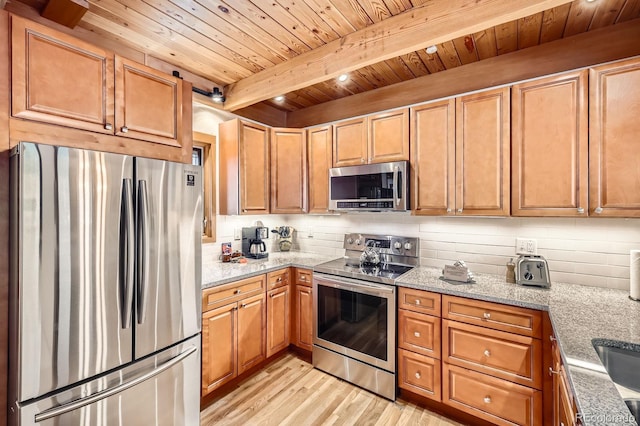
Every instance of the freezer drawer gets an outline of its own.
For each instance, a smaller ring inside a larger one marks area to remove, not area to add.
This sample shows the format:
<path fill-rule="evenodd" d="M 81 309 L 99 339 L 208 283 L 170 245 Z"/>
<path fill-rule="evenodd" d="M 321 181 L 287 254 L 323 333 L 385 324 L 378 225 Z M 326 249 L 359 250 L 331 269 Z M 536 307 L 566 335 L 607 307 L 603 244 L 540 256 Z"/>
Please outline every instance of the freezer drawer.
<path fill-rule="evenodd" d="M 35 402 L 12 408 L 10 414 L 10 425 L 15 426 L 24 426 L 37 425 L 41 426 L 76 425 L 107 426 L 151 425 L 162 426 L 199 425 L 200 369 L 200 334 L 184 342 L 170 348 L 156 355 L 137 362 L 103 377 Z"/>

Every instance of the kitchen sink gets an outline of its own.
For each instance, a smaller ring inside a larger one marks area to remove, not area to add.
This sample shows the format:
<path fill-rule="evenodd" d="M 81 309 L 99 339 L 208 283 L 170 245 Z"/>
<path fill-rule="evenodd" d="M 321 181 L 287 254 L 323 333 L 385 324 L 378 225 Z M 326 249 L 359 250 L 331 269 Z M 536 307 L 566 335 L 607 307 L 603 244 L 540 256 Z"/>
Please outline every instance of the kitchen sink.
<path fill-rule="evenodd" d="M 638 422 L 639 420 L 640 422 L 640 399 L 626 399 L 625 402 L 632 414 Z"/>
<path fill-rule="evenodd" d="M 636 351 L 629 349 L 624 349 L 619 347 L 607 346 L 603 344 L 598 344 L 596 339 L 594 342 L 594 347 L 606 370 L 614 383 L 628 389 L 636 392 L 640 392 L 640 351 Z"/>

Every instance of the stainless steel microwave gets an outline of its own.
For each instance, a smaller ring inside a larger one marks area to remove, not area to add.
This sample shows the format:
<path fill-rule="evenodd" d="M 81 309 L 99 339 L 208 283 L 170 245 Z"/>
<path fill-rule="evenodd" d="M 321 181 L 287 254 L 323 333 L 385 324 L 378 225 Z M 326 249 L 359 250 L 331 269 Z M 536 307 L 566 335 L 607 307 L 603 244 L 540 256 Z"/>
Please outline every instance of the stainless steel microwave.
<path fill-rule="evenodd" d="M 383 163 L 333 168 L 329 169 L 329 209 L 336 211 L 406 211 L 410 209 L 409 196 L 409 165 L 407 161 Z"/>

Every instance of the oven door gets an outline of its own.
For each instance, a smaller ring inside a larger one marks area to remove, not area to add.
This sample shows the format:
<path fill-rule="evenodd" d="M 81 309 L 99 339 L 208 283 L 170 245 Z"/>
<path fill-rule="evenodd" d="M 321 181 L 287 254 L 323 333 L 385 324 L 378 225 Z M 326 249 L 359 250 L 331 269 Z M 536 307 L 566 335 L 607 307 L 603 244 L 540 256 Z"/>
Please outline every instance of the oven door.
<path fill-rule="evenodd" d="M 314 313 L 314 345 L 342 354 L 390 372 L 395 372 L 396 314 L 395 287 L 376 283 L 321 274 L 314 274 L 313 285 Z"/>

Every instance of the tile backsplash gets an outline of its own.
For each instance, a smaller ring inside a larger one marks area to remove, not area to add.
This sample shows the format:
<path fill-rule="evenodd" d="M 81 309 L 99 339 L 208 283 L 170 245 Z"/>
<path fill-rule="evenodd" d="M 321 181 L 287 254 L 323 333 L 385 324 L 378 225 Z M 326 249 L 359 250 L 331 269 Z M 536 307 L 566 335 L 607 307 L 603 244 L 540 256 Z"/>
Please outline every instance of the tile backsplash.
<path fill-rule="evenodd" d="M 459 259 L 464 260 L 472 271 L 504 275 L 508 259 L 515 256 L 515 237 L 536 238 L 538 243 L 538 253 L 548 260 L 552 281 L 629 290 L 629 250 L 640 249 L 640 219 L 560 218 L 480 218 L 458 217 L 416 217 L 405 214 L 383 213 L 365 214 L 316 215 L 217 216 L 217 242 L 203 246 L 204 262 L 217 258 L 220 252 L 220 243 L 229 241 L 233 242 L 233 248 L 240 250 L 241 241 L 234 241 L 234 229 L 254 225 L 255 220 L 261 220 L 270 230 L 275 226 L 288 225 L 295 227 L 294 250 L 328 255 L 343 256 L 342 241 L 345 233 L 354 232 L 416 236 L 420 238 L 420 265 L 439 267 Z M 267 245 L 270 251 L 277 250 L 275 234 L 271 233 Z"/>

